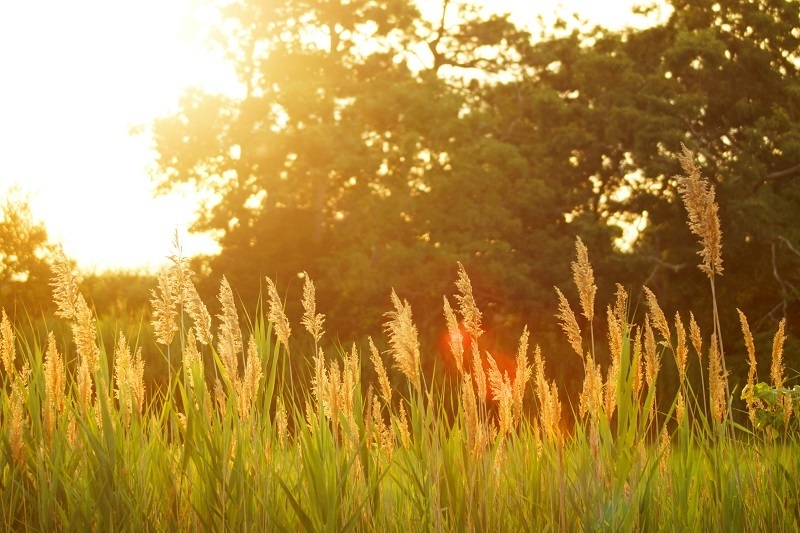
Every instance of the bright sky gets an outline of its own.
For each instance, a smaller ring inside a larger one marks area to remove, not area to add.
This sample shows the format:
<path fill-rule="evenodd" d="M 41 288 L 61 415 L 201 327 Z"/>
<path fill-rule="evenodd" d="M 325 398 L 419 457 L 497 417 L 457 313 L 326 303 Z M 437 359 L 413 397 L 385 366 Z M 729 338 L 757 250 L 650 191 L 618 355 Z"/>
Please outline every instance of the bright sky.
<path fill-rule="evenodd" d="M 196 40 L 197 28 L 208 15 L 196 7 L 201 0 L 140 0 L 128 2 L 103 0 L 26 0 L 0 2 L 0 195 L 15 183 L 30 194 L 35 218 L 44 222 L 53 241 L 62 243 L 67 254 L 77 260 L 82 269 L 157 267 L 169 252 L 173 233 L 178 227 L 187 255 L 216 249 L 210 238 L 187 235 L 186 230 L 193 218 L 193 200 L 177 195 L 153 198 L 150 174 L 154 159 L 147 136 L 132 136 L 129 129 L 173 110 L 183 89 L 193 85 L 219 92 L 232 85 L 232 73 Z M 629 12 L 635 0 L 567 0 L 560 2 L 566 14 L 577 12 L 601 24 L 616 28 L 638 22 Z M 513 12 L 517 22 L 533 21 L 539 12 L 549 17 L 557 3 L 552 0 L 494 0 L 487 3 L 499 12 Z"/>

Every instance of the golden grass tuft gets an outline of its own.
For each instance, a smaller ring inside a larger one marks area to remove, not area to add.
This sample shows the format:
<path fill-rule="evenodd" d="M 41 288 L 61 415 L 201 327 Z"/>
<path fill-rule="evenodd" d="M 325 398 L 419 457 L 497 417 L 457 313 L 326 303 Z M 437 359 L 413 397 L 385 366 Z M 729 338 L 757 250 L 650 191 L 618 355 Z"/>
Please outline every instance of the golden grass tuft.
<path fill-rule="evenodd" d="M 179 295 L 180 288 L 175 285 L 173 276 L 171 274 L 171 269 L 166 267 L 161 269 L 158 275 L 158 290 L 151 291 L 153 297 L 151 300 L 153 321 L 152 322 L 155 336 L 158 342 L 164 345 L 169 346 L 172 342 L 174 335 L 178 330 L 178 326 L 175 319 L 177 315 L 175 309 Z"/>
<path fill-rule="evenodd" d="M 785 382 L 784 373 L 785 367 L 783 363 L 783 349 L 786 338 L 785 331 L 786 318 L 782 318 L 780 322 L 773 341 L 770 377 L 775 388 L 782 388 Z"/>
<path fill-rule="evenodd" d="M 459 294 L 456 295 L 456 299 L 459 305 L 459 313 L 461 314 L 463 324 L 468 333 L 475 339 L 479 338 L 483 332 L 481 328 L 482 315 L 477 306 L 474 299 L 471 281 L 466 272 L 462 264 L 458 261 L 458 277 L 456 284 Z"/>
<path fill-rule="evenodd" d="M 710 277 L 722 273 L 721 240 L 722 234 L 718 214 L 718 205 L 716 204 L 714 187 L 709 185 L 707 181 L 701 177 L 699 170 L 695 164 L 693 153 L 682 144 L 682 154 L 678 156 L 682 167 L 686 176 L 678 176 L 678 189 L 688 213 L 689 219 L 688 223 L 692 232 L 699 237 L 703 249 L 698 253 L 702 258 L 702 262 L 698 267 Z"/>
<path fill-rule="evenodd" d="M 372 362 L 378 377 L 381 394 L 387 406 L 391 406 L 392 391 L 388 375 L 379 352 L 375 346 L 371 337 L 368 338 L 371 355 L 371 362 Z"/>
<path fill-rule="evenodd" d="M 421 391 L 420 368 L 420 352 L 417 329 L 413 322 L 411 308 L 407 301 L 401 301 L 394 290 L 392 290 L 391 298 L 394 310 L 386 313 L 389 320 L 383 325 L 388 334 L 390 347 L 389 352 L 393 357 L 396 366 L 411 382 L 417 390 Z"/>
<path fill-rule="evenodd" d="M 5 309 L 2 310 L 2 319 L 0 322 L 0 357 L 7 376 L 13 376 L 15 369 L 16 348 L 15 341 L 15 335 L 10 321 L 6 313 Z"/>
<path fill-rule="evenodd" d="M 230 381 L 234 381 L 238 372 L 238 354 L 243 351 L 243 341 L 238 317 L 231 287 L 225 276 L 222 277 L 218 298 L 222 306 L 221 313 L 218 317 L 220 321 L 219 327 L 217 351 Z"/>
<path fill-rule="evenodd" d="M 709 380 L 711 409 L 713 417 L 718 423 L 722 423 L 727 415 L 727 403 L 726 392 L 727 378 L 723 370 L 722 363 L 722 357 L 718 348 L 718 344 L 716 334 L 712 334 L 709 352 Z"/>
<path fill-rule="evenodd" d="M 288 342 L 291 332 L 291 327 L 284 311 L 282 302 L 279 296 L 274 282 L 268 276 L 266 279 L 268 288 L 269 306 L 269 319 L 274 326 L 276 335 L 279 341 L 289 353 L 289 348 Z"/>
<path fill-rule="evenodd" d="M 463 349 L 463 336 L 459 327 L 457 319 L 447 297 L 443 295 L 443 308 L 448 330 L 449 339 L 448 342 L 458 370 L 461 375 L 464 371 L 463 364 L 464 347 Z"/>
<path fill-rule="evenodd" d="M 566 298 L 557 286 L 555 289 L 558 295 L 559 301 L 558 314 L 556 315 L 560 322 L 561 327 L 567 336 L 569 342 L 574 351 L 583 359 L 584 355 L 582 345 L 581 332 L 574 313 L 571 308 Z"/>
<path fill-rule="evenodd" d="M 304 271 L 304 280 L 302 304 L 304 309 L 304 313 L 301 319 L 301 323 L 311 335 L 316 344 L 319 342 L 324 333 L 323 329 L 325 317 L 323 314 L 316 313 L 315 286 L 308 274 Z"/>
<path fill-rule="evenodd" d="M 593 270 L 588 258 L 588 250 L 580 238 L 576 237 L 576 261 L 571 263 L 571 268 L 575 284 L 578 290 L 580 302 L 584 315 L 588 322 L 592 322 L 594 315 L 594 306 L 595 296 L 597 289 L 594 279 Z"/>

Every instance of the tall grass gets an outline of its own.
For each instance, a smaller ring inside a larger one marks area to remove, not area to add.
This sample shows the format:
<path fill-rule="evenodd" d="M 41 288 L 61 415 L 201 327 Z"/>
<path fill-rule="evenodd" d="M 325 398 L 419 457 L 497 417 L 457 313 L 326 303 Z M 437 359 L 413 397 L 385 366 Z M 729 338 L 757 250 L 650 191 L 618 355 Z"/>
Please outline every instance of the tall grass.
<path fill-rule="evenodd" d="M 782 361 L 784 323 L 775 335 L 769 383 L 757 383 L 756 358 L 745 314 L 739 313 L 752 371 L 742 395 L 751 421 L 747 427 L 735 424 L 715 301 L 714 331 L 703 336 L 691 314 L 688 327 L 680 315 L 668 320 L 649 289 L 645 316 L 633 316 L 627 292 L 620 286 L 604 314 L 609 333 L 605 341 L 594 337 L 596 287 L 587 249 L 578 238 L 572 270 L 586 331 L 582 331 L 570 301 L 558 290 L 558 318 L 584 369 L 584 386 L 579 398 L 564 398 L 556 382 L 547 378 L 546 355 L 531 345 L 527 328 L 521 333 L 514 371 L 502 370 L 492 355 L 481 348 L 482 323 L 466 270 L 458 264 L 455 300 L 444 297 L 444 315 L 457 372 L 449 395 L 421 372 L 421 351 L 410 305 L 393 291 L 387 301 L 385 353 L 372 342 L 327 353 L 320 348 L 325 318 L 316 311 L 313 282 L 305 276 L 302 325 L 314 343 L 304 368 L 288 361 L 301 358 L 275 284 L 268 279 L 268 302 L 242 321 L 229 283 L 223 278 L 219 295 L 222 311 L 215 322 L 198 296 L 178 244 L 153 293 L 154 331 L 172 373 L 165 388 L 144 393 L 142 349 L 119 332 L 113 347 L 97 342 L 98 328 L 63 254 L 55 264 L 53 284 L 58 316 L 71 324 L 72 340 L 20 336 L 3 311 L 0 327 L 0 417 L 0 524 L 4 530 L 369 530 L 541 531 L 551 530 L 797 530 L 800 526 L 800 450 L 796 407 L 800 402 L 800 387 L 786 388 Z M 720 235 L 713 195 L 685 153 L 682 160 L 687 176 L 681 185 L 692 225 L 703 245 L 701 269 L 713 283 L 721 272 Z M 656 387 L 662 366 L 676 364 L 680 388 L 670 405 L 657 403 Z M 695 390 L 685 376 L 692 361 L 701 361 L 702 389 Z M 599 343 L 607 341 L 611 362 L 603 369 L 595 352 Z M 566 405 L 574 406 L 576 423 L 569 427 L 561 420 Z M 375 383 L 364 383 L 365 363 L 374 367 Z"/>

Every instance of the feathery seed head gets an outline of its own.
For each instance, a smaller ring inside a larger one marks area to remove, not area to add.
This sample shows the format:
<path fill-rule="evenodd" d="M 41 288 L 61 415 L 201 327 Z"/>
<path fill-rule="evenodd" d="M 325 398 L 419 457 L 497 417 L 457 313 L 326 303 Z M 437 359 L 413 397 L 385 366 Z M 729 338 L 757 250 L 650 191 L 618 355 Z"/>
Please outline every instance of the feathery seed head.
<path fill-rule="evenodd" d="M 690 338 L 693 348 L 694 348 L 698 358 L 698 360 L 702 365 L 702 338 L 699 327 L 696 322 L 692 312 L 690 312 Z"/>
<path fill-rule="evenodd" d="M 652 319 L 653 326 L 657 329 L 663 338 L 662 343 L 665 347 L 672 345 L 670 341 L 671 337 L 667 320 L 663 311 L 658 303 L 656 296 L 648 287 L 644 287 L 646 298 Z"/>
<path fill-rule="evenodd" d="M 683 385 L 685 381 L 688 358 L 688 350 L 686 332 L 680 316 L 678 312 L 676 312 L 675 319 L 675 324 L 677 339 L 677 345 L 675 351 L 675 358 L 679 376 L 679 381 L 680 385 Z"/>
<path fill-rule="evenodd" d="M 463 336 L 460 330 L 456 316 L 451 307 L 447 297 L 443 296 L 444 303 L 443 306 L 448 329 L 449 339 L 449 345 L 455 360 L 457 368 L 460 374 L 464 373 L 463 362 L 463 356 L 464 352 L 463 343 Z"/>
<path fill-rule="evenodd" d="M 201 299 L 194 284 L 187 277 L 183 286 L 184 297 L 186 303 L 185 307 L 188 315 L 193 320 L 196 332 L 196 340 L 205 345 L 210 345 L 212 341 L 212 335 L 211 331 L 212 325 L 212 320 L 206 306 Z"/>
<path fill-rule="evenodd" d="M 655 387 L 657 376 L 660 369 L 660 356 L 658 352 L 657 346 L 650 323 L 650 318 L 648 314 L 645 319 L 645 337 L 644 341 L 645 369 L 645 375 L 648 386 L 651 390 Z"/>
<path fill-rule="evenodd" d="M 218 299 L 222 306 L 221 313 L 218 317 L 220 321 L 218 339 L 218 346 L 217 350 L 229 379 L 233 382 L 238 374 L 238 354 L 243 351 L 243 341 L 237 312 L 231 288 L 225 276 L 222 277 Z"/>
<path fill-rule="evenodd" d="M 726 386 L 727 377 L 723 372 L 721 355 L 718 348 L 716 333 L 711 336 L 711 342 L 709 352 L 709 377 L 710 397 L 712 413 L 713 417 L 721 424 L 727 415 Z"/>
<path fill-rule="evenodd" d="M 593 319 L 594 313 L 594 302 L 597 289 L 594 279 L 593 270 L 588 258 L 588 250 L 580 238 L 576 237 L 576 250 L 577 260 L 571 263 L 571 267 L 574 281 L 578 290 L 581 306 L 583 310 L 583 314 L 590 323 Z"/>
<path fill-rule="evenodd" d="M 288 340 L 291 333 L 290 325 L 284 311 L 282 302 L 279 296 L 274 282 L 268 277 L 266 277 L 268 287 L 269 303 L 269 320 L 273 323 L 278 340 L 285 348 L 289 352 Z"/>
<path fill-rule="evenodd" d="M 784 343 L 786 339 L 785 328 L 786 319 L 784 318 L 780 321 L 778 329 L 773 339 L 772 358 L 771 371 L 770 375 L 774 388 L 782 388 L 784 384 L 784 377 L 783 350 Z"/>
<path fill-rule="evenodd" d="M 170 269 L 165 267 L 159 272 L 158 279 L 158 291 L 151 290 L 152 297 L 151 304 L 153 308 L 153 320 L 152 322 L 157 342 L 166 345 L 170 345 L 178 328 L 175 318 L 177 314 L 175 310 L 180 291 L 180 287 L 175 286 L 175 281 L 171 273 Z"/>
<path fill-rule="evenodd" d="M 616 297 L 614 312 L 619 323 L 624 325 L 627 321 L 627 305 L 628 295 L 624 288 L 621 284 L 617 283 L 616 286 L 615 299 Z"/>
<path fill-rule="evenodd" d="M 520 338 L 516 358 L 516 368 L 513 386 L 514 412 L 517 423 L 521 422 L 524 396 L 526 383 L 531 379 L 534 370 L 529 366 L 527 357 L 529 333 L 526 325 Z"/>
<path fill-rule="evenodd" d="M 584 356 L 582 346 L 581 333 L 575 316 L 566 298 L 560 290 L 556 287 L 555 289 L 559 298 L 559 312 L 556 316 L 559 318 L 561 327 L 566 334 L 571 346 L 579 356 L 583 359 Z"/>
<path fill-rule="evenodd" d="M 721 253 L 721 232 L 714 187 L 709 185 L 707 181 L 701 177 L 700 173 L 694 162 L 693 153 L 682 144 L 683 154 L 678 156 L 686 177 L 678 176 L 678 189 L 688 213 L 689 219 L 688 224 L 692 232 L 699 237 L 703 249 L 698 253 L 703 258 L 699 268 L 710 277 L 723 272 Z"/>
<path fill-rule="evenodd" d="M 82 359 L 86 359 L 88 363 L 88 371 L 95 372 L 99 367 L 99 359 L 100 353 L 96 341 L 97 334 L 95 316 L 89 308 L 83 296 L 79 294 L 77 299 L 76 310 L 72 326 L 73 338 L 78 354 Z"/>
<path fill-rule="evenodd" d="M 8 376 L 13 376 L 15 368 L 14 364 L 16 355 L 15 335 L 10 321 L 6 313 L 5 308 L 2 311 L 2 321 L 0 321 L 0 355 L 5 371 Z"/>
<path fill-rule="evenodd" d="M 468 333 L 475 339 L 479 338 L 482 333 L 481 324 L 482 315 L 477 306 L 474 299 L 471 282 L 462 264 L 458 262 L 459 271 L 456 286 L 459 293 L 456 297 L 459 307 L 459 312 L 462 317 L 463 324 Z"/>
<path fill-rule="evenodd" d="M 472 337 L 471 342 L 472 365 L 473 372 L 475 376 L 475 383 L 477 390 L 478 396 L 482 404 L 485 404 L 487 393 L 487 383 L 486 376 L 476 339 Z"/>
<path fill-rule="evenodd" d="M 383 325 L 389 336 L 390 352 L 394 359 L 396 367 L 413 383 L 417 390 L 421 390 L 420 373 L 420 354 L 417 327 L 413 324 L 411 308 L 407 301 L 401 302 L 393 288 L 391 298 L 395 310 L 385 313 L 389 320 Z"/>
<path fill-rule="evenodd" d="M 72 265 L 64 253 L 63 248 L 59 246 L 55 251 L 54 259 L 51 269 L 53 273 L 53 277 L 50 284 L 53 288 L 54 294 L 53 298 L 58 308 L 55 315 L 69 320 L 73 319 L 76 313 L 76 304 L 79 291 L 78 286 L 78 282 L 72 271 Z"/>
<path fill-rule="evenodd" d="M 375 346 L 371 337 L 368 338 L 371 354 L 371 361 L 373 364 L 378 377 L 381 394 L 387 406 L 391 406 L 391 400 L 392 392 L 388 375 L 384 366 L 379 352 Z"/>
<path fill-rule="evenodd" d="M 301 323 L 312 336 L 317 344 L 324 333 L 323 328 L 325 317 L 323 314 L 316 314 L 315 288 L 314 284 L 308 274 L 304 271 L 304 280 L 302 304 L 304 309 L 304 313 L 302 318 Z"/>

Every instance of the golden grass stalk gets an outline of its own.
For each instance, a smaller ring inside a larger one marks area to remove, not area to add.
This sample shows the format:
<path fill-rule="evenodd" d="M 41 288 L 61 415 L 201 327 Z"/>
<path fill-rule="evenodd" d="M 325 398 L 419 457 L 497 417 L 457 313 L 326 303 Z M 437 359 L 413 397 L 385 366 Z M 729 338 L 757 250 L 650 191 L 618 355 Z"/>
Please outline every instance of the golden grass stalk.
<path fill-rule="evenodd" d="M 747 388 L 750 393 L 744 396 L 748 411 L 749 419 L 754 425 L 756 421 L 756 409 L 761 402 L 755 398 L 752 392 L 757 380 L 757 362 L 755 354 L 755 349 L 753 337 L 746 316 L 741 310 L 737 308 L 741 327 L 748 355 L 748 364 L 749 368 L 748 375 Z"/>
<path fill-rule="evenodd" d="M 688 359 L 688 348 L 685 328 L 684 327 L 679 313 L 676 311 L 675 320 L 675 326 L 677 339 L 677 343 L 674 354 L 679 376 L 679 383 L 682 388 L 685 382 Z"/>
<path fill-rule="evenodd" d="M 600 364 L 596 365 L 591 354 L 589 354 L 586 361 L 583 389 L 579 397 L 579 411 L 581 418 L 588 413 L 591 417 L 593 421 L 597 420 L 604 405 L 603 396 L 603 378 Z"/>
<path fill-rule="evenodd" d="M 497 402 L 498 406 L 499 431 L 502 436 L 506 435 L 511 431 L 514 426 L 513 410 L 514 400 L 514 396 L 511 382 L 507 373 L 501 374 L 495 359 L 491 354 L 486 352 L 489 369 L 488 375 L 493 399 Z"/>
<path fill-rule="evenodd" d="M 229 379 L 233 384 L 238 374 L 238 354 L 243 351 L 243 341 L 237 312 L 231 288 L 225 276 L 222 277 L 218 298 L 222 306 L 221 313 L 218 317 L 220 321 L 218 337 L 218 353 Z"/>
<path fill-rule="evenodd" d="M 316 314 L 315 285 L 307 273 L 304 270 L 304 280 L 302 304 L 304 309 L 304 313 L 301 319 L 301 323 L 311 335 L 316 344 L 319 342 L 324 333 L 323 327 L 325 318 L 323 314 Z"/>
<path fill-rule="evenodd" d="M 46 407 L 44 412 L 45 422 L 45 429 L 48 440 L 52 437 L 52 431 L 55 424 L 56 417 L 66 409 L 66 370 L 63 358 L 59 353 L 57 349 L 54 333 L 49 331 L 44 364 L 45 384 L 45 397 Z"/>
<path fill-rule="evenodd" d="M 659 473 L 662 478 L 666 476 L 669 470 L 669 461 L 671 449 L 671 439 L 669 434 L 666 425 L 663 428 L 660 436 L 658 454 L 659 452 Z"/>
<path fill-rule="evenodd" d="M 13 328 L 4 308 L 2 311 L 2 321 L 0 321 L 0 358 L 6 373 L 9 377 L 14 375 L 16 354 L 15 336 Z"/>
<path fill-rule="evenodd" d="M 650 321 L 650 315 L 645 316 L 644 341 L 644 346 L 645 378 L 649 389 L 655 390 L 657 377 L 660 370 L 660 358 Z"/>
<path fill-rule="evenodd" d="M 715 191 L 701 175 L 695 164 L 692 152 L 682 144 L 682 154 L 678 156 L 686 177 L 678 176 L 678 190 L 681 195 L 689 216 L 689 226 L 692 232 L 699 237 L 703 249 L 698 253 L 703 258 L 699 268 L 710 277 L 723 272 L 721 253 L 721 232 L 718 214 L 718 206 L 715 201 Z"/>
<path fill-rule="evenodd" d="M 444 313 L 448 329 L 449 339 L 449 345 L 455 360 L 457 368 L 460 374 L 464 373 L 463 362 L 463 356 L 464 352 L 463 343 L 463 336 L 460 330 L 456 316 L 451 307 L 447 297 L 443 296 L 443 305 Z"/>
<path fill-rule="evenodd" d="M 286 449 L 286 445 L 288 440 L 288 419 L 286 409 L 282 398 L 280 395 L 277 400 L 276 409 L 276 418 L 275 425 L 280 447 L 282 451 Z"/>
<path fill-rule="evenodd" d="M 406 376 L 417 389 L 421 391 L 420 368 L 420 354 L 417 327 L 413 324 L 411 308 L 407 301 L 401 302 L 393 288 L 391 298 L 395 310 L 385 313 L 389 320 L 383 325 L 388 334 L 390 347 L 389 352 L 394 358 L 396 367 Z"/>
<path fill-rule="evenodd" d="M 565 333 L 573 350 L 583 359 L 584 355 L 582 345 L 581 333 L 575 316 L 566 298 L 558 288 L 555 288 L 559 298 L 559 305 L 557 317 L 560 321 L 561 328 Z"/>
<path fill-rule="evenodd" d="M 371 337 L 368 338 L 371 354 L 371 362 L 372 362 L 378 377 L 381 394 L 387 406 L 391 406 L 391 401 L 392 391 L 388 375 L 379 352 L 375 346 Z"/>
<path fill-rule="evenodd" d="M 576 237 L 576 261 L 570 263 L 574 281 L 578 290 L 581 306 L 587 321 L 592 322 L 594 314 L 594 306 L 595 296 L 597 289 L 594 279 L 593 270 L 589 262 L 588 255 L 588 250 L 579 237 Z"/>
<path fill-rule="evenodd" d="M 54 301 L 57 306 L 56 316 L 70 320 L 74 318 L 76 313 L 76 307 L 79 290 L 77 280 L 72 272 L 72 265 L 64 253 L 63 249 L 59 246 L 55 251 L 51 270 L 54 275 L 50 284 L 53 288 L 54 292 Z"/>
<path fill-rule="evenodd" d="M 91 372 L 89 362 L 86 358 L 81 358 L 77 372 L 77 385 L 79 404 L 83 412 L 87 413 L 93 404 L 93 385 Z"/>
<path fill-rule="evenodd" d="M 237 393 L 237 407 L 241 419 L 248 419 L 254 402 L 258 393 L 259 386 L 262 375 L 262 363 L 255 340 L 251 335 L 248 342 L 247 357 L 244 368 L 244 374 L 242 379 L 238 381 L 236 385 Z"/>
<path fill-rule="evenodd" d="M 644 384 L 644 377 L 642 359 L 642 328 L 636 328 L 633 345 L 633 360 L 632 364 L 633 380 L 632 384 L 634 393 L 634 397 L 639 398 L 641 392 Z"/>
<path fill-rule="evenodd" d="M 411 445 L 411 436 L 409 428 L 408 423 L 406 412 L 403 404 L 401 401 L 400 406 L 400 412 L 398 424 L 401 442 L 406 450 L 410 449 Z"/>
<path fill-rule="evenodd" d="M 658 330 L 662 337 L 662 344 L 665 346 L 671 346 L 671 335 L 668 323 L 664 313 L 659 304 L 655 295 L 648 287 L 644 287 L 644 290 L 649 309 L 653 327 Z"/>
<path fill-rule="evenodd" d="M 479 351 L 477 342 L 475 338 L 471 338 L 472 368 L 474 374 L 475 384 L 479 398 L 482 404 L 485 404 L 487 395 L 487 383 L 486 374 L 484 370 L 483 363 Z"/>
<path fill-rule="evenodd" d="M 279 341 L 285 348 L 288 354 L 289 350 L 288 342 L 291 332 L 290 325 L 283 308 L 282 302 L 279 296 L 274 282 L 268 276 L 266 278 L 268 288 L 269 304 L 269 319 L 274 326 L 276 335 Z"/>
<path fill-rule="evenodd" d="M 24 468 L 26 461 L 26 452 L 24 440 L 24 432 L 27 425 L 24 413 L 24 396 L 27 389 L 26 377 L 19 376 L 15 379 L 10 400 L 11 408 L 11 422 L 9 428 L 9 441 L 12 457 L 18 468 Z"/>
<path fill-rule="evenodd" d="M 124 413 L 124 417 L 123 421 L 125 426 L 129 426 L 131 413 L 133 407 L 132 396 L 132 390 L 133 358 L 125 338 L 124 334 L 120 331 L 114 357 L 115 388 L 114 392 L 121 409 Z"/>
<path fill-rule="evenodd" d="M 212 325 L 212 320 L 206 306 L 200 297 L 194 284 L 187 278 L 184 283 L 185 307 L 188 314 L 194 323 L 196 334 L 196 340 L 205 345 L 210 345 L 212 341 L 212 335 L 211 331 Z"/>
<path fill-rule="evenodd" d="M 522 418 L 522 411 L 526 384 L 531 378 L 533 373 L 533 369 L 528 363 L 528 359 L 527 354 L 528 350 L 529 334 L 527 326 L 525 326 L 519 341 L 516 357 L 516 368 L 512 391 L 513 389 L 514 413 L 514 419 L 518 425 Z"/>
<path fill-rule="evenodd" d="M 684 396 L 682 390 L 678 394 L 678 398 L 676 403 L 675 412 L 675 416 L 678 427 L 682 427 L 684 422 L 685 414 L 685 401 Z"/>
<path fill-rule="evenodd" d="M 321 415 L 325 408 L 326 402 L 326 396 L 328 388 L 328 379 L 324 351 L 320 348 L 314 357 L 315 373 L 312 379 L 312 386 L 311 391 L 319 410 L 318 414 Z"/>
<path fill-rule="evenodd" d="M 459 313 L 461 314 L 463 324 L 468 333 L 475 339 L 479 338 L 482 333 L 481 324 L 482 315 L 477 306 L 474 299 L 471 282 L 462 264 L 458 262 L 459 271 L 456 284 L 459 294 L 456 295 L 456 299 L 459 305 Z"/>
<path fill-rule="evenodd" d="M 785 382 L 784 373 L 785 367 L 783 363 L 783 349 L 786 338 L 785 331 L 785 317 L 780 322 L 776 333 L 773 340 L 772 355 L 770 377 L 775 388 L 782 388 Z"/>
<path fill-rule="evenodd" d="M 99 359 L 100 353 L 96 341 L 96 321 L 94 315 L 88 306 L 83 296 L 79 294 L 76 307 L 77 309 L 72 327 L 73 338 L 78 354 L 81 358 L 85 358 L 88 362 L 88 367 L 91 372 L 95 372 L 99 367 Z"/>
<path fill-rule="evenodd" d="M 158 279 L 158 290 L 151 290 L 152 297 L 151 304 L 153 308 L 153 318 L 152 322 L 156 341 L 168 347 L 172 342 L 174 335 L 178 330 L 178 326 L 175 320 L 177 313 L 175 309 L 181 288 L 175 285 L 174 280 L 169 268 L 165 267 L 159 272 Z"/>
<path fill-rule="evenodd" d="M 619 324 L 625 325 L 627 321 L 627 307 L 628 295 L 624 288 L 621 284 L 617 283 L 616 285 L 615 300 L 614 313 Z"/>
<path fill-rule="evenodd" d="M 690 339 L 693 347 L 697 355 L 699 363 L 702 365 L 702 338 L 699 327 L 696 322 L 692 312 L 690 312 Z"/>
<path fill-rule="evenodd" d="M 467 438 L 467 445 L 472 456 L 477 456 L 479 451 L 483 446 L 483 430 L 478 413 L 477 403 L 471 377 L 469 373 L 465 373 L 461 389 L 461 403 L 464 414 Z"/>
<path fill-rule="evenodd" d="M 727 415 L 726 386 L 727 378 L 723 370 L 721 356 L 718 346 L 716 334 L 712 334 L 709 352 L 709 387 L 711 407 L 713 417 L 719 424 L 723 421 Z"/>

